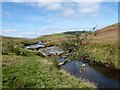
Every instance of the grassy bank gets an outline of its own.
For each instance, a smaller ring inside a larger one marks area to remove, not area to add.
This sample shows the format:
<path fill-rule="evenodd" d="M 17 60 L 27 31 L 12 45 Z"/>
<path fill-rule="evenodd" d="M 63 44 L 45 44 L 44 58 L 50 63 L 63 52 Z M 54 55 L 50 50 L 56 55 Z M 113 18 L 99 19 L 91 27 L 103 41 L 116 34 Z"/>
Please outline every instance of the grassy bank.
<path fill-rule="evenodd" d="M 42 58 L 38 56 L 35 55 L 27 57 L 25 56 L 7 55 L 3 55 L 3 66 L 2 71 L 3 77 L 2 75 L 3 81 L 3 88 L 68 88 L 92 88 L 96 87 L 92 84 L 88 82 L 84 82 L 77 79 L 72 76 L 67 74 L 62 71 L 60 71 L 53 66 L 53 64 L 50 59 L 46 58 Z"/>
<path fill-rule="evenodd" d="M 85 49 L 88 54 L 89 54 L 90 58 L 90 59 L 94 59 L 95 61 L 100 62 L 107 64 L 109 64 L 113 66 L 118 69 L 120 69 L 120 65 L 118 61 L 118 47 L 117 43 L 93 43 L 89 45 L 88 45 L 86 49 Z"/>

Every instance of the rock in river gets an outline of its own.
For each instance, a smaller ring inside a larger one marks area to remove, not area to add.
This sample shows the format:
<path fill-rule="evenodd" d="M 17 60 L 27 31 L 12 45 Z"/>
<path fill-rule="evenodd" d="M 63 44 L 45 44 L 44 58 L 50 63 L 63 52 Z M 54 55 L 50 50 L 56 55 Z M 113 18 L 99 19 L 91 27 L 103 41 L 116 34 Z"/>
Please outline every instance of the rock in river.
<path fill-rule="evenodd" d="M 65 52 L 64 51 L 64 50 L 56 46 L 51 46 L 53 47 L 48 47 L 39 49 L 39 53 L 43 54 L 45 56 L 55 55 L 59 55 Z"/>

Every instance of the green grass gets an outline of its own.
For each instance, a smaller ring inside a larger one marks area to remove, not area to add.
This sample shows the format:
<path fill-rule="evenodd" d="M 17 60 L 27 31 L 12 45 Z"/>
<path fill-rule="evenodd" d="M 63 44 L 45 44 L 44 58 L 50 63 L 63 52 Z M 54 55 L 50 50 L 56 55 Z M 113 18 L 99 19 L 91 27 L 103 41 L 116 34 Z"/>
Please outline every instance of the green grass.
<path fill-rule="evenodd" d="M 80 81 L 80 80 L 62 71 L 61 71 L 54 67 L 52 61 L 51 63 L 51 59 L 46 58 L 42 58 L 38 56 L 35 55 L 27 57 L 22 56 L 10 55 L 3 55 L 3 66 L 2 70 L 3 88 L 79 88 L 91 88 L 95 87 L 95 86 L 87 81 L 87 82 Z"/>
<path fill-rule="evenodd" d="M 117 68 L 118 69 L 120 69 L 120 64 L 117 63 L 119 63 L 118 60 L 118 47 L 117 43 L 95 43 L 88 45 L 86 48 L 86 52 L 89 53 L 89 54 L 92 60 L 93 59 L 97 61 L 101 61 L 99 62 L 111 64 Z"/>

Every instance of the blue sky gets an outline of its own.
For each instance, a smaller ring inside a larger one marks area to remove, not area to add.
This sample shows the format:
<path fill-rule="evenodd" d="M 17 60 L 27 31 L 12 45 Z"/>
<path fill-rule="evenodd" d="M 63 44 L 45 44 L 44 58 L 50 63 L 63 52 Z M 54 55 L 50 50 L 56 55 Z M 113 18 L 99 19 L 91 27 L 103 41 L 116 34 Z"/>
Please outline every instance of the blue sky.
<path fill-rule="evenodd" d="M 118 3 L 116 2 L 84 2 L 86 3 L 80 2 L 47 2 L 49 3 L 43 2 L 2 2 L 2 35 L 7 36 L 18 37 L 35 38 L 39 36 L 44 35 L 61 32 L 68 31 L 88 29 L 93 27 L 97 25 L 98 27 L 98 29 L 118 22 Z"/>

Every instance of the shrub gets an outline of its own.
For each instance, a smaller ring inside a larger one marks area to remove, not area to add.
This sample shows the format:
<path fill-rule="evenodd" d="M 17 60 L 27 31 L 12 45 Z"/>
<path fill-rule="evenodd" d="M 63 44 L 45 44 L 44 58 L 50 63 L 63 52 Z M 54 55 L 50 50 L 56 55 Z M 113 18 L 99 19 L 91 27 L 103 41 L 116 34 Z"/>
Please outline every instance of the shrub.
<path fill-rule="evenodd" d="M 81 36 L 79 35 L 81 34 L 76 34 L 74 37 L 74 38 L 68 40 L 61 43 L 61 47 L 68 53 L 70 53 L 69 57 L 68 55 L 69 59 L 73 59 L 72 60 L 76 58 L 78 59 L 82 57 L 86 56 L 86 50 L 85 50 L 87 45 L 89 45 L 90 39 L 87 38 L 87 35 Z"/>
<path fill-rule="evenodd" d="M 2 55 L 8 55 L 9 54 L 11 50 L 10 50 L 7 48 L 2 48 Z"/>
<path fill-rule="evenodd" d="M 64 50 L 69 52 L 69 53 L 73 52 L 77 50 L 77 47 L 74 40 L 66 40 L 68 41 L 63 41 L 61 44 L 61 46 Z"/>
<path fill-rule="evenodd" d="M 6 45 L 2 45 L 2 55 L 6 55 L 10 54 L 13 50 L 14 46 L 10 43 Z"/>
<path fill-rule="evenodd" d="M 2 46 L 2 55 L 6 55 L 13 54 L 24 56 L 30 56 L 36 54 L 34 52 L 28 51 L 24 49 L 23 48 L 26 42 L 27 43 L 31 43 L 26 41 L 27 42 L 24 41 L 23 43 L 23 41 L 19 43 L 20 42 L 15 43 L 17 42 L 13 43 L 12 41 L 3 41 Z"/>
<path fill-rule="evenodd" d="M 18 55 L 25 56 L 32 56 L 36 54 L 35 52 L 30 51 L 23 49 L 19 49 L 19 51 Z"/>
<path fill-rule="evenodd" d="M 13 54 L 14 53 L 17 55 L 21 54 L 20 53 L 20 49 L 18 48 L 14 48 L 13 50 Z"/>
<path fill-rule="evenodd" d="M 36 54 L 35 52 L 29 51 L 22 48 L 19 48 L 17 47 L 13 49 L 13 53 L 17 54 L 15 55 L 26 56 L 32 56 Z"/>

